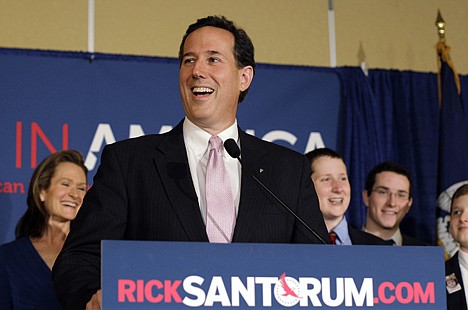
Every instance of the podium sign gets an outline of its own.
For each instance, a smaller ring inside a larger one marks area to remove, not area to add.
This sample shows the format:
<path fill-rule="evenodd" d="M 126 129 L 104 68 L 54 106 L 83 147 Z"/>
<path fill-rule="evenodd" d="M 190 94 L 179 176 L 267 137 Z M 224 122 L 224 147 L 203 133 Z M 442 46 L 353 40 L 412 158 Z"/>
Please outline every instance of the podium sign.
<path fill-rule="evenodd" d="M 187 309 L 196 307 L 248 309 L 318 308 L 323 309 L 351 308 L 362 309 L 445 309 L 446 305 L 443 249 L 439 247 L 352 246 L 307 245 L 301 244 L 218 244 L 186 242 L 118 241 L 102 241 L 102 275 L 103 309 Z"/>

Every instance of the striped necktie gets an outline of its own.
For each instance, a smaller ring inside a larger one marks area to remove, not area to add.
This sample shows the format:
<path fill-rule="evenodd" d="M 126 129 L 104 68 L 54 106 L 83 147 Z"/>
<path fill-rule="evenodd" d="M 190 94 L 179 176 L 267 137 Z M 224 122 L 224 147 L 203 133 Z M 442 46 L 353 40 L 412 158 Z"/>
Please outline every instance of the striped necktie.
<path fill-rule="evenodd" d="M 331 231 L 327 234 L 329 234 L 329 239 L 330 237 L 331 244 L 336 245 L 337 235 L 334 231 Z"/>

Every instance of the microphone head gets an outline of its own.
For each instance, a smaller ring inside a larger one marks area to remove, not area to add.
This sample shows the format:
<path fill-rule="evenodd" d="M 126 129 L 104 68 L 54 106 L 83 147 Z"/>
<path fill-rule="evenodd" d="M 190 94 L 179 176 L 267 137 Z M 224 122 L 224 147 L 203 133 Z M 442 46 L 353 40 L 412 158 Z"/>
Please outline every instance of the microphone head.
<path fill-rule="evenodd" d="M 229 139 L 227 139 L 224 143 L 224 147 L 228 154 L 233 158 L 239 158 L 239 157 L 241 154 L 240 150 L 235 140 L 231 138 Z"/>

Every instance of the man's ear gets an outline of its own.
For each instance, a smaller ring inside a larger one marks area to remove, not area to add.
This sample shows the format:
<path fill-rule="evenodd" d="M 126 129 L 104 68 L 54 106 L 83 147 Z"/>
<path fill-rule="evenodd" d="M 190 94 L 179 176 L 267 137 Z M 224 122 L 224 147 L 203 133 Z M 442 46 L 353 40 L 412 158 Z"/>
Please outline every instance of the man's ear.
<path fill-rule="evenodd" d="M 367 190 L 363 190 L 362 192 L 362 196 L 364 203 L 367 208 L 369 207 L 369 198 Z"/>
<path fill-rule="evenodd" d="M 240 69 L 240 91 L 244 91 L 249 88 L 254 76 L 254 71 L 252 66 L 247 66 Z"/>
<path fill-rule="evenodd" d="M 407 214 L 411 208 L 413 201 L 413 199 L 411 198 L 409 198 L 408 205 L 408 211 Z"/>

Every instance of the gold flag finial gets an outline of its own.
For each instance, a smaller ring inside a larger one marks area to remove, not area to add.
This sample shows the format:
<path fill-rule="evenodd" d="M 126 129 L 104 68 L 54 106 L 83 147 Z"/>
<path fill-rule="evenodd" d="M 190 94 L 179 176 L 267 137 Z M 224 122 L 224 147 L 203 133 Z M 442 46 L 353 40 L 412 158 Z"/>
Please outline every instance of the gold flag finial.
<path fill-rule="evenodd" d="M 445 22 L 442 17 L 440 11 L 440 9 L 438 9 L 437 19 L 436 20 L 435 25 L 436 25 L 438 29 L 439 41 L 445 42 Z"/>
<path fill-rule="evenodd" d="M 457 72 L 450 57 L 450 47 L 446 44 L 445 35 L 445 22 L 442 17 L 439 8 L 438 10 L 437 19 L 435 23 L 438 29 L 439 40 L 436 46 L 438 65 L 438 75 L 439 97 L 439 102 L 440 104 L 442 99 L 441 86 L 441 74 L 440 70 L 441 70 L 442 61 L 446 63 L 451 69 L 454 75 L 454 78 L 458 93 L 459 95 L 461 92 L 461 87 L 459 77 Z"/>

